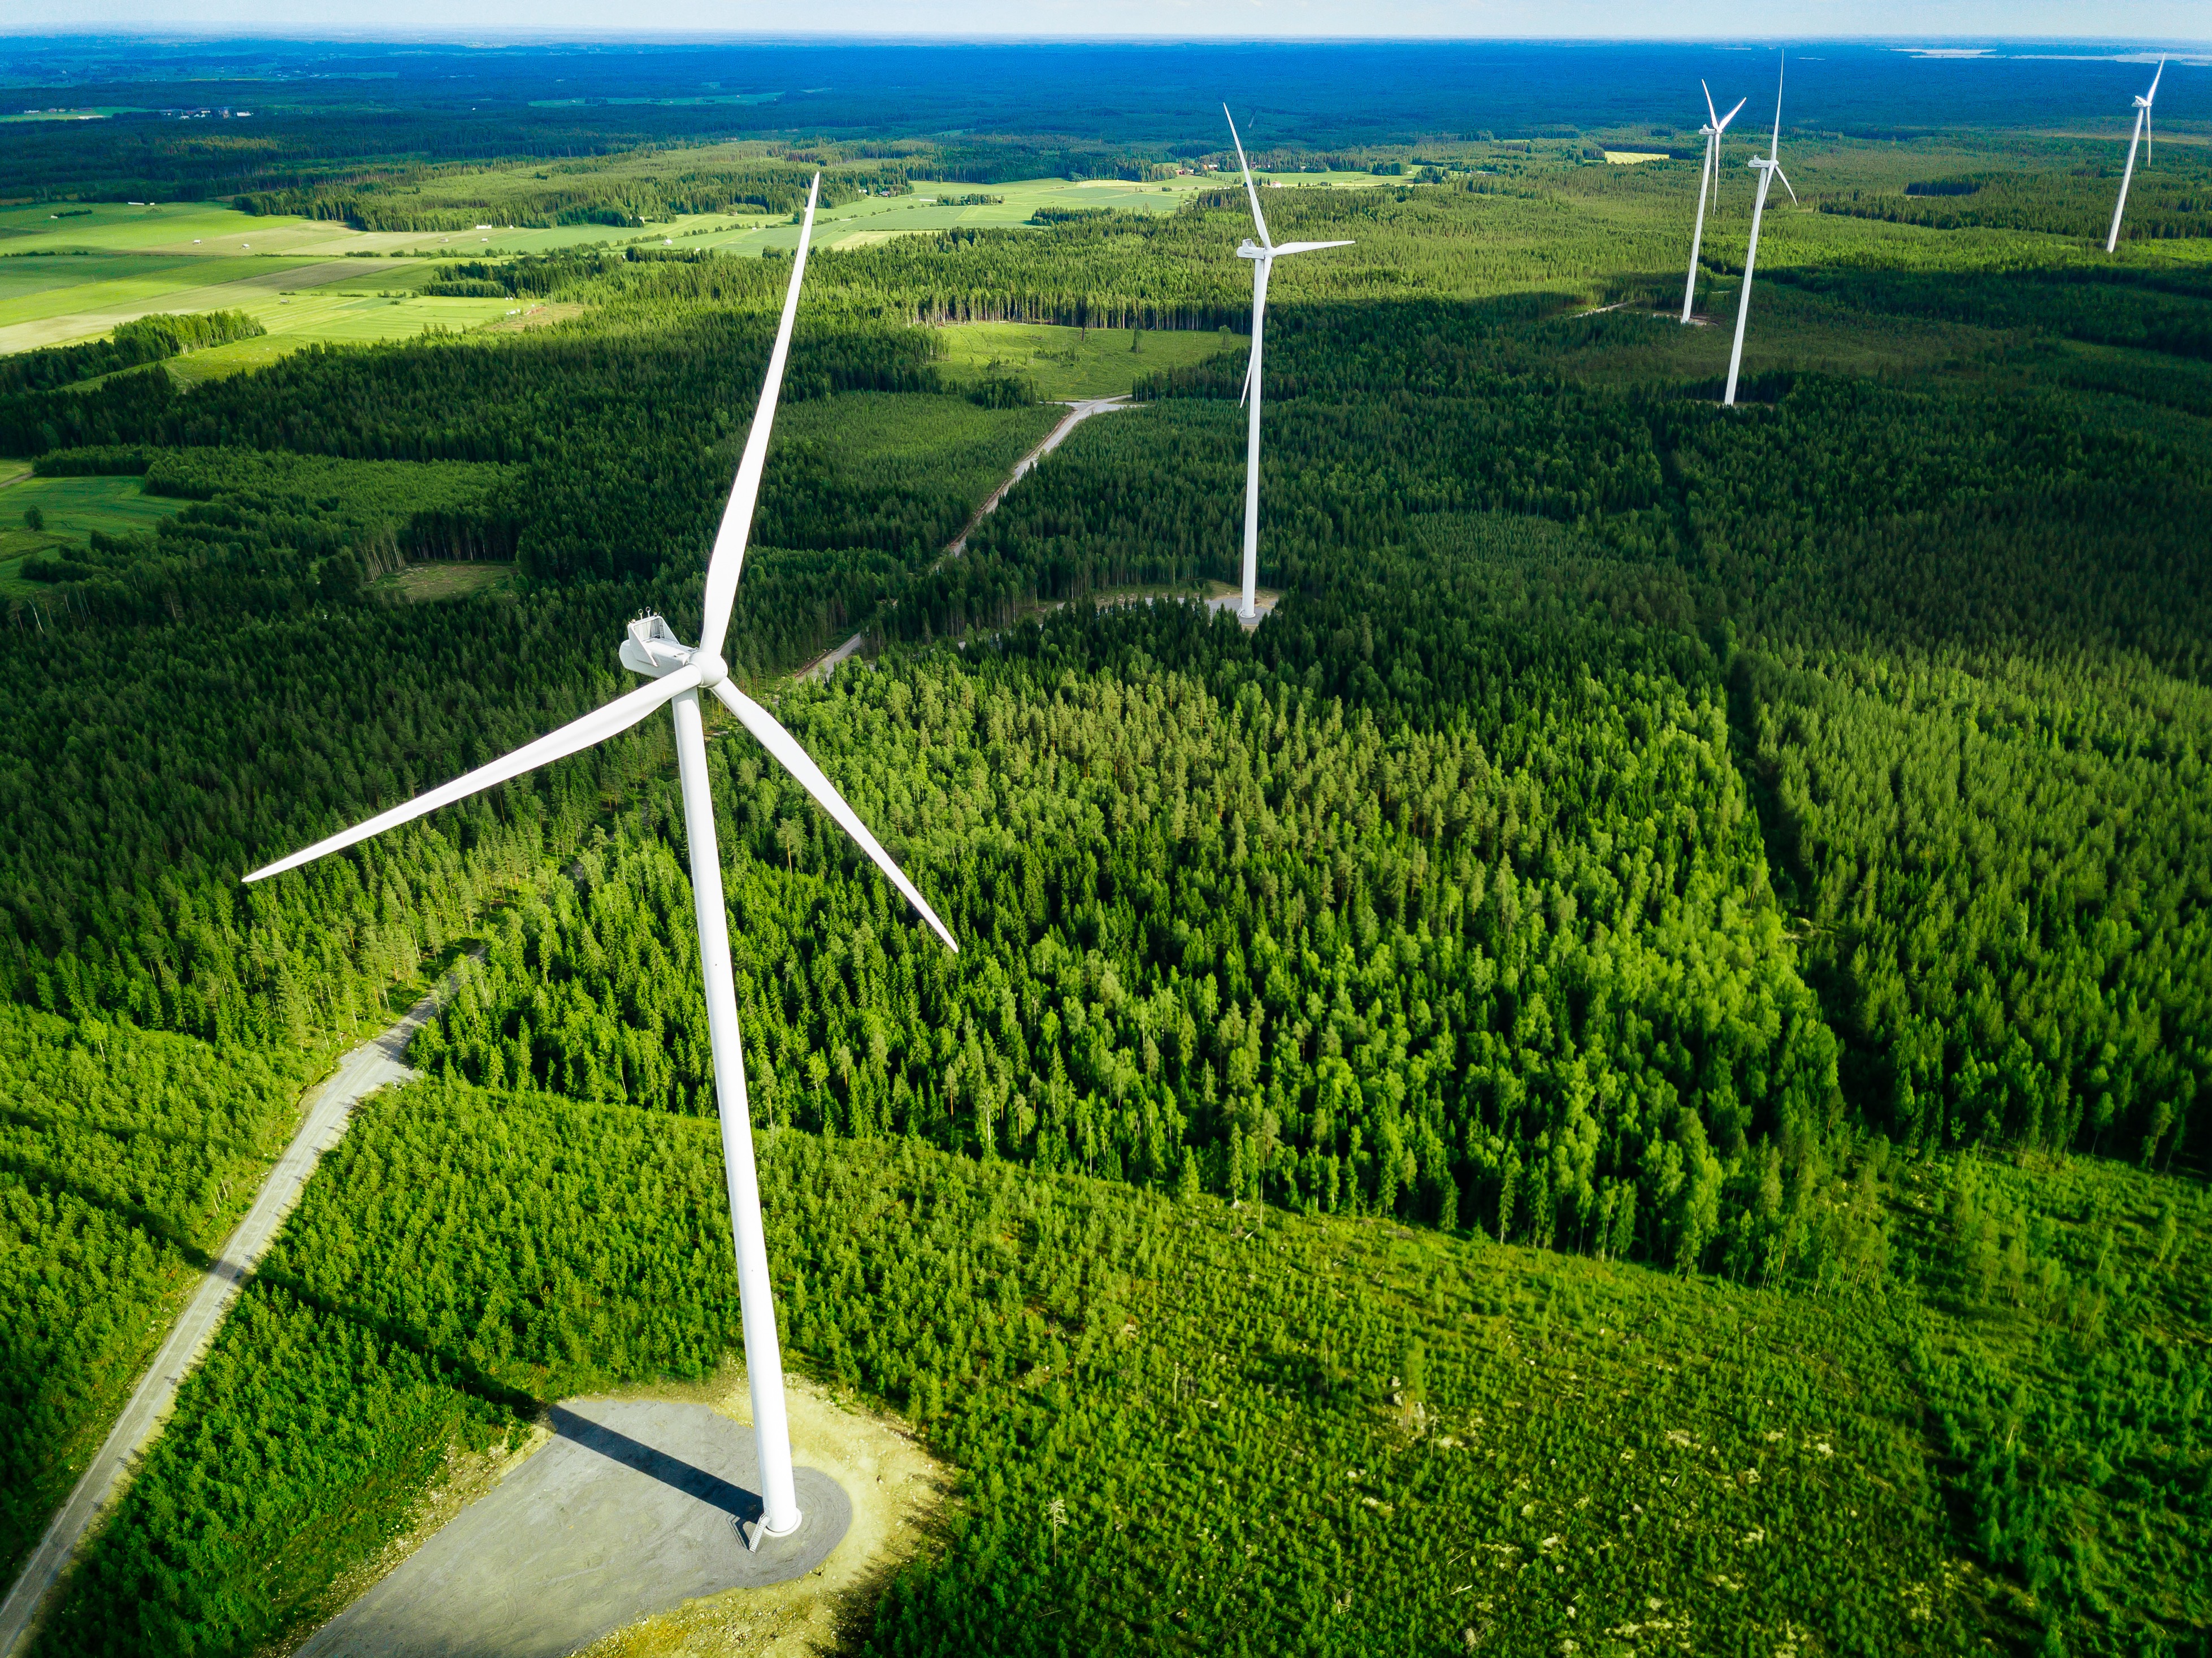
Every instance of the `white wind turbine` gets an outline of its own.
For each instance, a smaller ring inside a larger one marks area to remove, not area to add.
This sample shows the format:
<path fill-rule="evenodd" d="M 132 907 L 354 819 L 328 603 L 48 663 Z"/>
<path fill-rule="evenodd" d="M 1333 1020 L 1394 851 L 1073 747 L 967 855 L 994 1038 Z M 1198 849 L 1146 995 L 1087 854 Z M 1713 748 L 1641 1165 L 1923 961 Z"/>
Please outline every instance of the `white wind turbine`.
<path fill-rule="evenodd" d="M 2135 162 L 2137 143 L 2142 143 L 2147 165 L 2150 158 L 2150 139 L 2152 109 L 2166 59 L 2160 58 L 2148 94 L 2135 96 L 2136 122 L 2123 178 L 2107 240 L 2106 252 L 2115 252 Z"/>
<path fill-rule="evenodd" d="M 1348 240 L 1292 242 L 1279 245 L 1273 243 L 1234 123 L 1224 104 L 1224 113 L 1229 123 L 1249 193 L 1259 245 L 1246 238 L 1237 250 L 1237 257 L 1254 261 L 1255 281 L 1251 338 L 1244 392 L 1249 399 L 1246 491 L 1243 550 L 1242 593 L 1238 617 L 1245 627 L 1255 626 L 1258 619 L 1255 596 L 1257 560 L 1261 428 L 1263 379 L 1261 368 L 1262 336 L 1267 290 L 1273 261 L 1281 257 L 1352 244 Z"/>
<path fill-rule="evenodd" d="M 952 949 L 957 948 L 945 926 L 810 757 L 772 715 L 732 685 L 720 653 L 732 607 L 793 325 L 818 192 L 818 174 L 812 186 L 763 386 L 707 568 L 702 642 L 695 648 L 683 646 L 657 614 L 632 622 L 619 648 L 621 662 L 651 682 L 511 754 L 246 877 L 254 882 L 292 869 L 618 734 L 665 705 L 672 712 L 741 1303 L 741 1316 L 762 1488 L 763 1514 L 750 1540 L 789 1534 L 800 1522 L 792 1466 L 777 1332 L 763 1236 L 701 710 L 702 693 L 716 696 L 851 836 Z"/>
<path fill-rule="evenodd" d="M 1752 289 L 1753 276 L 1764 206 L 1773 179 L 1780 176 L 1795 205 L 1796 198 L 1778 162 L 1779 122 L 1784 75 L 1786 71 L 1786 54 L 1778 76 L 1778 93 L 1772 138 L 1768 156 L 1753 156 L 1747 164 L 1760 174 L 1750 229 L 1724 403 L 1728 406 L 1734 406 Z"/>
<path fill-rule="evenodd" d="M 1688 270 L 1681 321 L 1686 325 L 1691 322 L 1709 186 L 1717 181 L 1723 134 L 1748 100 L 1742 100 L 1723 118 L 1716 113 L 1708 86 L 1701 80 L 1700 83 L 1708 106 L 1709 123 L 1699 131 L 1707 139 L 1706 151 L 1701 172 L 1699 199 Z"/>

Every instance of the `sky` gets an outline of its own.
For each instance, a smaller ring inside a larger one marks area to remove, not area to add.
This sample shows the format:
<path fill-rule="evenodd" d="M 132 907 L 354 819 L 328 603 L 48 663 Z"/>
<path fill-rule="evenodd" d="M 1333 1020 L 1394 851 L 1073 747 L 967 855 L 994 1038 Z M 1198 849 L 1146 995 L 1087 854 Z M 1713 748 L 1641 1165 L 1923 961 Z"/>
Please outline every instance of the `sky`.
<path fill-rule="evenodd" d="M 810 0 L 800 7 L 784 0 L 657 0 L 647 8 L 602 0 L 9 0 L 3 33 L 86 28 L 239 28 L 305 38 L 328 32 L 465 33 L 471 31 L 624 34 L 679 33 L 1048 37 L 1373 37 L 1691 39 L 2100 39 L 2183 43 L 2212 41 L 2212 4 L 2203 0 L 1398 0 L 1386 7 L 1368 0 Z"/>

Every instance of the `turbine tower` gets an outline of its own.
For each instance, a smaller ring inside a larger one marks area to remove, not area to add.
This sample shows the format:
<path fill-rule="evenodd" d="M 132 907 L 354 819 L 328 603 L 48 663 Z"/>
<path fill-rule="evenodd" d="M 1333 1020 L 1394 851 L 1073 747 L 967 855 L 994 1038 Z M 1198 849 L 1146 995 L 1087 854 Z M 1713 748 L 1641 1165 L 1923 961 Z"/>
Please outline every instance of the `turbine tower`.
<path fill-rule="evenodd" d="M 1773 131 L 1768 156 L 1753 156 L 1747 164 L 1760 175 L 1751 224 L 1724 401 L 1724 405 L 1734 407 L 1748 312 L 1756 253 L 1765 203 L 1773 179 L 1781 177 L 1794 204 L 1797 199 L 1778 161 L 1779 124 L 1784 76 L 1786 72 L 1786 54 L 1778 75 L 1778 91 Z"/>
<path fill-rule="evenodd" d="M 252 873 L 249 883 L 280 874 L 615 736 L 665 705 L 672 714 L 740 1296 L 742 1324 L 762 1491 L 763 1515 L 750 1543 L 792 1533 L 800 1523 L 793 1471 L 776 1325 L 764 1242 L 700 701 L 706 692 L 720 700 L 847 832 L 951 949 L 957 947 L 941 920 L 801 747 L 769 713 L 734 687 L 721 654 L 757 496 L 806 261 L 820 180 L 812 185 L 763 386 L 707 568 L 702 640 L 696 647 L 683 646 L 657 614 L 631 622 L 618 650 L 622 664 L 649 682 L 504 757 Z"/>
<path fill-rule="evenodd" d="M 2106 252 L 2115 252 L 2135 162 L 2137 143 L 2142 143 L 2146 165 L 2150 160 L 2152 108 L 2166 59 L 2160 58 L 2148 94 L 2135 97 L 2136 123 L 2106 248 Z"/>
<path fill-rule="evenodd" d="M 1721 143 L 1725 131 L 1748 100 L 1742 100 L 1723 118 L 1716 113 L 1708 86 L 1701 80 L 1700 83 L 1708 106 L 1709 123 L 1699 131 L 1707 138 L 1706 151 L 1701 172 L 1699 200 L 1688 270 L 1681 320 L 1686 325 L 1692 320 L 1695 288 L 1709 185 L 1717 179 Z"/>
<path fill-rule="evenodd" d="M 1258 618 L 1255 598 L 1257 557 L 1262 374 L 1261 368 L 1262 336 L 1267 291 L 1273 262 L 1277 258 L 1352 244 L 1349 240 L 1273 243 L 1261 209 L 1254 182 L 1233 120 L 1224 106 L 1246 185 L 1259 243 L 1246 239 L 1237 249 L 1237 257 L 1254 261 L 1254 294 L 1251 341 L 1244 391 L 1249 398 L 1246 485 L 1243 550 L 1242 592 L 1238 619 L 1247 629 L 1256 625 Z"/>

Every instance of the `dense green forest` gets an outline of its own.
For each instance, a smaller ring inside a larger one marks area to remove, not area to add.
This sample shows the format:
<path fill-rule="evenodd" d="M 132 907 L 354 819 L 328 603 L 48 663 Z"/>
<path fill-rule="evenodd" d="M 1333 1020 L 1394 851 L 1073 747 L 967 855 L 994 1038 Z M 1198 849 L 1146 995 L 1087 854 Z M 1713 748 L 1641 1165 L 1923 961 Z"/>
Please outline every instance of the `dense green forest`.
<path fill-rule="evenodd" d="M 1188 1650 L 1534 1649 L 2191 1652 L 2206 1643 L 2207 1112 L 2212 1110 L 2212 389 L 2202 202 L 2168 178 L 2112 263 L 2083 231 L 2100 179 L 2039 194 L 1979 153 L 1805 134 L 1808 210 L 1769 222 L 1745 408 L 1716 407 L 1723 331 L 1678 327 L 1685 162 L 1582 166 L 1581 140 L 1468 154 L 1371 188 L 1270 193 L 1274 234 L 1357 239 L 1280 274 L 1269 319 L 1261 580 L 1283 596 L 1253 634 L 1194 602 L 1234 571 L 1242 507 L 1245 204 L 1206 190 L 1178 213 L 939 233 L 819 254 L 810 280 L 727 656 L 872 823 L 962 940 L 948 955 L 747 736 L 716 728 L 709 753 L 783 1316 L 800 1363 L 908 1419 L 962 1470 L 960 1517 L 880 1601 L 873 1651 Z M 149 319 L 94 345 L 0 360 L 0 448 L 47 475 L 122 477 L 179 507 L 146 533 L 90 535 L 6 568 L 0 756 L 2 1306 L 21 1308 L 0 1388 L 10 1425 L 0 1561 L 25 1552 L 325 1054 L 377 1023 L 465 938 L 487 948 L 412 1054 L 427 1081 L 371 1108 L 313 1185 L 45 1637 L 50 1652 L 263 1651 L 327 1611 L 333 1584 L 401 1530 L 450 1446 L 501 1440 L 566 1391 L 716 1370 L 735 1333 L 681 817 L 659 724 L 266 887 L 243 871 L 544 732 L 614 693 L 621 624 L 648 607 L 696 631 L 700 568 L 749 419 L 787 264 L 647 249 L 455 264 L 436 280 L 575 307 L 552 327 L 329 349 L 184 388 L 158 364 L 234 323 Z M 757 201 L 686 150 L 503 160 L 459 143 L 398 165 L 255 173 L 271 211 L 592 213 L 589 189 L 662 189 L 650 207 L 757 205 L 825 161 L 881 190 L 945 161 L 920 145 L 750 147 Z M 977 319 L 1204 331 L 1219 354 L 1160 374 L 1128 354 L 1136 409 L 1085 424 L 971 530 L 975 510 L 1060 417 L 1017 379 L 957 382 L 930 325 Z M 432 603 L 383 578 L 416 561 L 509 564 L 496 590 Z M 1708 234 L 1703 306 L 1734 302 L 1741 202 Z M 820 684 L 789 671 L 863 629 L 871 649 Z"/>
<path fill-rule="evenodd" d="M 0 1011 L 0 1109 L 7 1127 L 0 1163 L 0 1303 L 9 1309 L 0 1361 L 0 1568 L 11 1571 L 40 1536 L 147 1362 L 189 1277 L 243 1212 L 266 1164 L 291 1127 L 291 1108 L 307 1072 L 296 1051 L 221 1048 L 103 1018 L 72 1022 L 19 1006 Z"/>

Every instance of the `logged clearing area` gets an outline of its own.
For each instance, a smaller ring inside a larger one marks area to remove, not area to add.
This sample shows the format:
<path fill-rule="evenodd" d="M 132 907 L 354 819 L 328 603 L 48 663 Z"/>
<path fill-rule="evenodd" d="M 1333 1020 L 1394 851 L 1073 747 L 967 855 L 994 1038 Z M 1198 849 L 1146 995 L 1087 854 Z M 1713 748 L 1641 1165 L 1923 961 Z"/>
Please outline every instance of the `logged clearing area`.
<path fill-rule="evenodd" d="M 1027 377 L 1046 400 L 1085 399 L 1127 394 L 1139 375 L 1189 366 L 1220 354 L 1244 350 L 1244 337 L 1227 331 L 1083 329 L 1047 325 L 1002 322 L 948 324 L 937 331 L 945 348 L 945 367 L 952 379 L 972 382 L 999 376 Z"/>
<path fill-rule="evenodd" d="M 417 603 L 448 599 L 501 589 L 509 584 L 515 572 L 512 564 L 487 562 L 438 561 L 411 564 L 378 584 Z"/>

